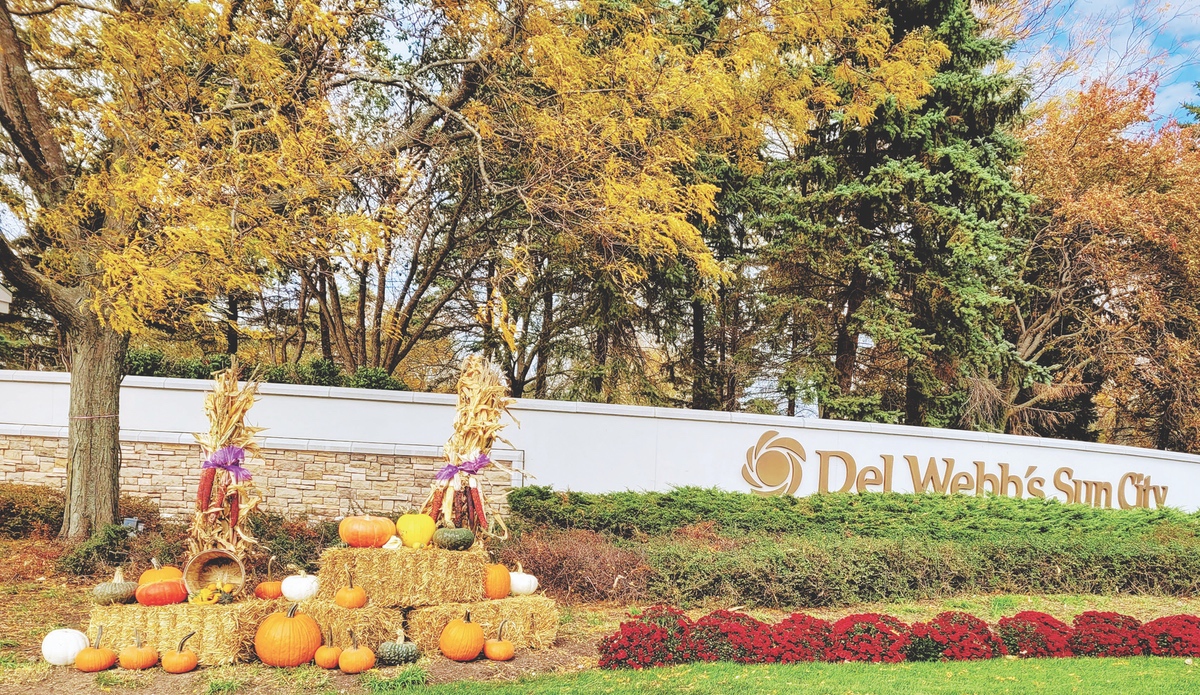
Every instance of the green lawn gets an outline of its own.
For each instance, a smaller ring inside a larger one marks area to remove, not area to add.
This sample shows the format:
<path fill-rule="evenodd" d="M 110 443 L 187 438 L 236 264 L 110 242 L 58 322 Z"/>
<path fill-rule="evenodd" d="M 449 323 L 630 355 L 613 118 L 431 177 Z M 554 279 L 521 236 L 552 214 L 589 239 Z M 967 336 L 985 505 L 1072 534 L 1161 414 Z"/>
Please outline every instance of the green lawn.
<path fill-rule="evenodd" d="M 727 664 L 694 665 L 643 671 L 591 671 L 568 677 L 545 677 L 508 684 L 488 684 L 464 682 L 417 689 L 424 694 L 535 695 L 539 693 L 570 694 L 671 692 L 713 694 L 781 693 L 911 695 L 920 693 L 941 694 L 984 693 L 1108 693 L 1162 695 L 1200 691 L 1200 666 L 1190 665 L 1181 659 L 1142 657 L 1123 659 L 996 660 L 984 662 L 880 665 L 868 664 L 811 664 L 784 666 L 742 666 Z M 379 685 L 371 689 L 378 693 L 400 693 Z"/>

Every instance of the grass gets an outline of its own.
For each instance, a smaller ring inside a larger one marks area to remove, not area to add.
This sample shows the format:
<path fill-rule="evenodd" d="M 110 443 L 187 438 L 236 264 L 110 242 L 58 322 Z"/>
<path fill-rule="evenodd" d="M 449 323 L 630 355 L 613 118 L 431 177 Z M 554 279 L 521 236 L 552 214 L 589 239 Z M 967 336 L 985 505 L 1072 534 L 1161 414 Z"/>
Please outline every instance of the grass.
<path fill-rule="evenodd" d="M 93 681 L 101 689 L 139 689 L 148 686 L 155 674 L 143 671 L 134 672 L 121 670 L 113 670 L 97 672 Z"/>
<path fill-rule="evenodd" d="M 374 672 L 366 672 L 360 681 L 365 690 L 372 695 L 399 695 L 412 692 L 427 682 L 428 674 L 421 666 L 410 666 L 391 677 L 384 677 Z"/>
<path fill-rule="evenodd" d="M 803 693 L 807 695 L 888 695 L 988 693 L 998 695 L 1037 692 L 1042 695 L 1087 693 L 1156 694 L 1200 691 L 1200 668 L 1181 660 L 1144 657 L 1124 659 L 1001 660 L 946 664 L 811 664 L 780 666 L 740 666 L 732 664 L 693 665 L 643 671 L 591 671 L 572 676 L 528 679 L 507 685 L 463 682 L 416 689 L 423 695 L 494 695 L 585 694 L 688 693 L 696 695 Z"/>

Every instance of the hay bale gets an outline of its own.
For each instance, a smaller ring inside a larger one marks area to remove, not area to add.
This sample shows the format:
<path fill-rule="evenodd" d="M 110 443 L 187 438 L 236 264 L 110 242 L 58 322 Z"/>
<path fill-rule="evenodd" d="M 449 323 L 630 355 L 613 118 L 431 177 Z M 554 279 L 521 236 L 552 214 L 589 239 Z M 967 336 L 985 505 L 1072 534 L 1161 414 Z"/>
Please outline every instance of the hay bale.
<path fill-rule="evenodd" d="M 501 621 L 507 620 L 511 623 L 506 629 L 505 638 L 512 641 L 517 648 L 547 648 L 556 641 L 559 616 L 557 605 L 552 599 L 540 595 L 514 597 L 470 603 L 460 603 L 418 608 L 409 611 L 407 622 L 407 636 L 425 652 L 437 654 L 441 632 L 451 620 L 462 617 L 468 609 L 471 614 L 471 621 L 482 625 L 486 638 L 495 638 Z"/>
<path fill-rule="evenodd" d="M 89 637 L 94 640 L 98 625 L 104 625 L 105 644 L 118 651 L 133 642 L 135 627 L 141 635 L 143 642 L 161 652 L 175 649 L 183 636 L 192 631 L 197 633 L 188 643 L 188 647 L 195 651 L 201 665 L 210 666 L 231 664 L 252 659 L 254 635 L 260 622 L 269 614 L 279 609 L 277 602 L 252 600 L 228 605 L 195 605 L 186 603 L 155 607 L 128 605 L 94 606 L 91 612 L 88 628 Z"/>
<path fill-rule="evenodd" d="M 347 571 L 353 572 L 354 582 L 365 589 L 371 604 L 393 608 L 432 606 L 447 603 L 468 603 L 482 600 L 487 555 L 478 544 L 471 551 L 452 551 L 435 548 L 410 549 L 330 548 L 321 554 L 319 575 L 320 581 L 319 598 L 332 599 L 338 588 L 347 585 Z"/>
<path fill-rule="evenodd" d="M 395 639 L 398 631 L 403 627 L 404 615 L 402 610 L 380 606 L 372 603 L 357 609 L 349 609 L 338 606 L 331 601 L 315 599 L 300 603 L 300 612 L 310 615 L 321 627 L 323 634 L 332 629 L 333 643 L 344 649 L 352 646 L 348 631 L 353 628 L 361 645 L 365 645 L 376 651 L 382 642 Z M 280 602 L 282 606 L 287 606 L 286 602 Z"/>

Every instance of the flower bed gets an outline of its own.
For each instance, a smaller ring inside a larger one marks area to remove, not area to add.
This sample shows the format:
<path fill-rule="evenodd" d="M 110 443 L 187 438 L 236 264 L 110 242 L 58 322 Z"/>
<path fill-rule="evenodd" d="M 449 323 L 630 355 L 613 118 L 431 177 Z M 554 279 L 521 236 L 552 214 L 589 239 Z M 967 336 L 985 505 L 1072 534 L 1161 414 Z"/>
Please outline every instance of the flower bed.
<path fill-rule="evenodd" d="M 678 609 L 660 605 L 649 608 L 620 625 L 618 632 L 600 641 L 600 668 L 645 668 L 695 662 L 726 661 L 741 663 L 789 663 L 805 661 L 849 662 L 956 661 L 988 659 L 1008 655 L 1026 658 L 1087 656 L 1116 657 L 1145 655 L 1188 657 L 1200 656 L 1200 617 L 1187 615 L 1169 616 L 1141 624 L 1136 618 L 1116 613 L 1088 611 L 1077 616 L 1071 626 L 1046 613 L 1028 611 L 1000 619 L 993 627 L 975 615 L 954 611 L 941 613 L 930 621 L 908 625 L 893 616 L 875 613 L 850 615 L 833 623 L 798 613 L 772 626 L 745 614 L 721 610 L 694 621 Z"/>

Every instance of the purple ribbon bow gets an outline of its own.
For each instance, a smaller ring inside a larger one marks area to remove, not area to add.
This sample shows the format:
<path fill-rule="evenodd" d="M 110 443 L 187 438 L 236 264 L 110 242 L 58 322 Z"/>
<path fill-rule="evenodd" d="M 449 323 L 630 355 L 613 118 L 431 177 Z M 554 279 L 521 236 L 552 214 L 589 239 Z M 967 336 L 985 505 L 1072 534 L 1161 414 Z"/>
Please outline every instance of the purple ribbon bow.
<path fill-rule="evenodd" d="M 237 446 L 227 446 L 217 450 L 201 467 L 205 469 L 216 468 L 229 472 L 237 482 L 251 479 L 251 473 L 240 465 L 245 459 L 245 450 Z"/>
<path fill-rule="evenodd" d="M 439 471 L 436 477 L 437 482 L 444 482 L 453 479 L 455 475 L 461 472 L 468 474 L 475 474 L 493 462 L 486 453 L 481 453 L 473 459 L 462 462 L 460 465 L 448 464 Z"/>

